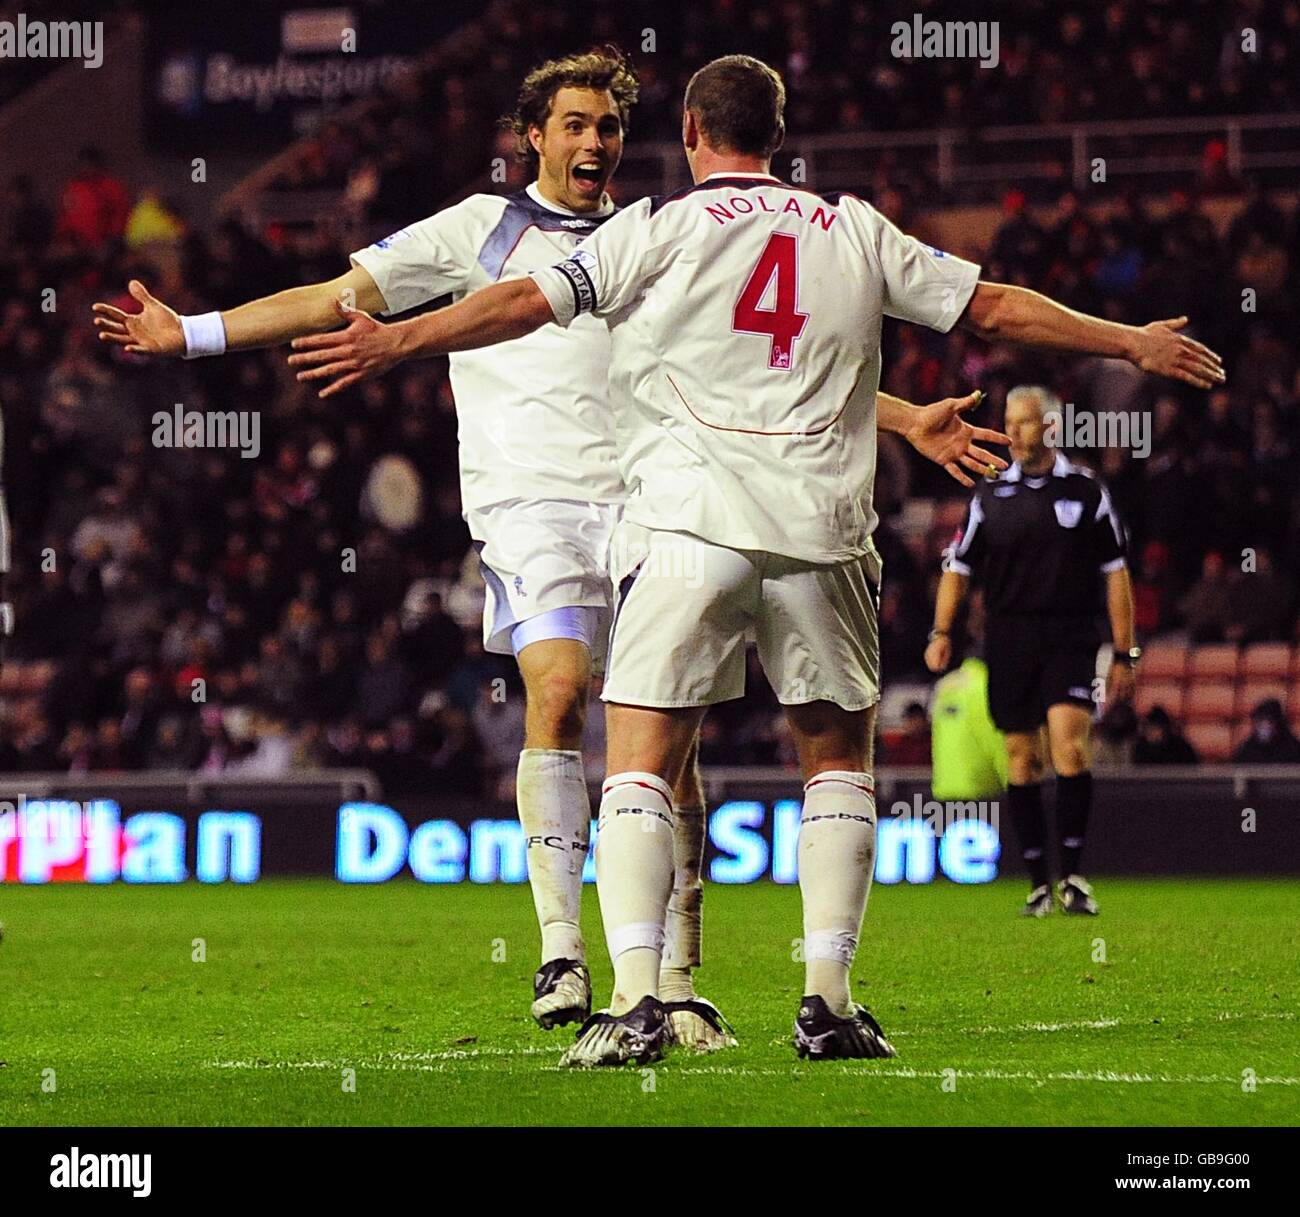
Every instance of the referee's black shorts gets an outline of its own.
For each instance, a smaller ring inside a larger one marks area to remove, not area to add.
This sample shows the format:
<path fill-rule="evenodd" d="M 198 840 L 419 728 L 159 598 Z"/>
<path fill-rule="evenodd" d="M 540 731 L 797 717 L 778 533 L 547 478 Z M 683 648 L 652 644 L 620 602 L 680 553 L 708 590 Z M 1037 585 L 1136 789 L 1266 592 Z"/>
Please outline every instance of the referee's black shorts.
<path fill-rule="evenodd" d="M 985 633 L 989 707 L 994 724 L 1003 732 L 1031 733 L 1045 722 L 1048 707 L 1059 704 L 1075 704 L 1092 711 L 1098 637 L 1092 620 L 1034 616 L 1012 617 L 988 618 Z"/>

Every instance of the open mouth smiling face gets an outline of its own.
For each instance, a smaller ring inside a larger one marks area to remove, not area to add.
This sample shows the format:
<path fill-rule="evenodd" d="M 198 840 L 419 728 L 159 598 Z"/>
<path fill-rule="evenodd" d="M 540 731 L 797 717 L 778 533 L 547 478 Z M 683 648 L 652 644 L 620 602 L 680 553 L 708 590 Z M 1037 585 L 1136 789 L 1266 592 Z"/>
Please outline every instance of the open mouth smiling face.
<path fill-rule="evenodd" d="M 552 101 L 552 109 L 543 129 L 533 128 L 535 144 L 542 158 L 541 176 L 556 201 L 580 210 L 591 210 L 598 206 L 621 157 L 623 140 L 622 120 L 610 91 L 571 87 L 559 88 Z M 536 143 L 536 133 L 543 137 Z"/>
<path fill-rule="evenodd" d="M 586 157 L 571 166 L 570 179 L 573 190 L 585 197 L 599 198 L 603 192 L 608 176 L 607 166 L 601 159 Z"/>

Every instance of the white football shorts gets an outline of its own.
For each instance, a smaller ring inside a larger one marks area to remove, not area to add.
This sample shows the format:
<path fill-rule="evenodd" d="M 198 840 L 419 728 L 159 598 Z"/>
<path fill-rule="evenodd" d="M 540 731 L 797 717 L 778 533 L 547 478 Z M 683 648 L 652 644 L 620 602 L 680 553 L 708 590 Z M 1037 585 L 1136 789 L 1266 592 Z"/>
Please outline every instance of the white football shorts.
<path fill-rule="evenodd" d="M 880 698 L 878 609 L 881 563 L 874 545 L 867 556 L 844 564 L 820 565 L 768 553 L 728 549 L 685 534 L 650 530 L 623 520 L 617 529 L 610 560 L 618 591 L 603 700 L 622 704 L 653 707 L 698 707 L 738 698 L 744 694 L 746 641 L 753 636 L 765 674 L 783 705 L 830 701 L 849 711 L 869 708 Z"/>
<path fill-rule="evenodd" d="M 613 598 L 608 558 L 611 539 L 623 505 L 559 500 L 518 499 L 467 512 L 466 519 L 479 559 L 487 590 L 484 613 L 484 647 L 492 653 L 515 654 L 527 644 L 549 638 L 578 638 L 590 646 L 596 671 L 601 671 L 606 653 Z"/>

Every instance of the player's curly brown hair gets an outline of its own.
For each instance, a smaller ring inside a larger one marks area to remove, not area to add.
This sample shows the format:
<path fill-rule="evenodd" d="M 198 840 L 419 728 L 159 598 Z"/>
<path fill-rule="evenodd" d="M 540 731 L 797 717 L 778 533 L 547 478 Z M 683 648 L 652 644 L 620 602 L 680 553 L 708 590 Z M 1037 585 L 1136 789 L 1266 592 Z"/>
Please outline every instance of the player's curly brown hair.
<path fill-rule="evenodd" d="M 515 133 L 518 156 L 535 170 L 540 158 L 528 139 L 529 126 L 544 127 L 557 91 L 565 86 L 610 91 L 618 110 L 624 134 L 628 131 L 630 112 L 638 97 L 639 83 L 628 57 L 612 43 L 585 52 L 547 61 L 529 73 L 521 87 L 515 112 L 501 120 L 500 126 Z"/>

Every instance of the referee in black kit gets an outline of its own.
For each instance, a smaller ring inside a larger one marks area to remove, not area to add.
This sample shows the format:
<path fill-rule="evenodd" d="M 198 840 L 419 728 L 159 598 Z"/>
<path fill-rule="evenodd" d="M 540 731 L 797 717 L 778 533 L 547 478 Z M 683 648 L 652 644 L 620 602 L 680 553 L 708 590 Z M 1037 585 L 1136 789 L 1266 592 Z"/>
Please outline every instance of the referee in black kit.
<path fill-rule="evenodd" d="M 1092 800 L 1089 741 L 1098 646 L 1097 614 L 1103 589 L 1115 652 L 1106 687 L 1108 700 L 1127 700 L 1132 694 L 1140 651 L 1134 640 L 1132 589 L 1127 568 L 1125 534 L 1103 483 L 1048 445 L 1046 414 L 1060 415 L 1060 399 L 1041 386 L 1021 386 L 1008 393 L 1004 428 L 1011 439 L 1012 465 L 1001 477 L 978 486 L 962 527 L 945 557 L 926 662 L 931 671 L 942 672 L 951 661 L 953 624 L 972 577 L 980 581 L 985 593 L 985 650 L 991 718 L 1006 736 L 1008 752 L 1008 808 L 1033 885 L 1022 915 L 1043 917 L 1053 910 L 1041 783 L 1043 760 L 1040 728 L 1046 723 L 1050 757 L 1057 776 L 1057 826 L 1060 846 L 1058 900 L 1066 913 L 1094 914 L 1099 910 L 1079 864 Z"/>

